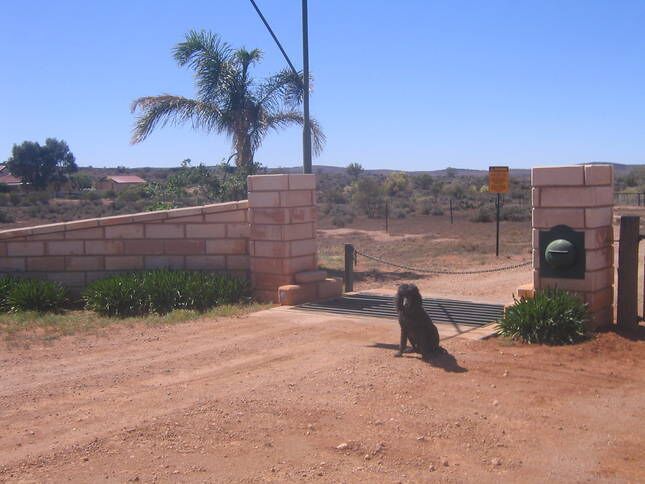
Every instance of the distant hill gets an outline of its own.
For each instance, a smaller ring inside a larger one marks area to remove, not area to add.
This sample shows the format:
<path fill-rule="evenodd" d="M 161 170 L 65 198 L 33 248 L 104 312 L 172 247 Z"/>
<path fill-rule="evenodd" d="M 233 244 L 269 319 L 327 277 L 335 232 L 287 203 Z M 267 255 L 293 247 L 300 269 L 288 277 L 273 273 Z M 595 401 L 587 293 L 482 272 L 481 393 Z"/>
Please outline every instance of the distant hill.
<path fill-rule="evenodd" d="M 120 174 L 135 174 L 152 181 L 165 178 L 170 172 L 178 170 L 179 167 L 170 167 L 166 168 L 154 167 L 132 168 L 110 168 L 82 167 L 81 171 L 95 177 Z M 486 177 L 489 171 L 483 170 L 458 168 L 446 168 L 438 170 L 424 170 L 410 171 L 391 169 L 365 169 L 365 173 L 376 175 L 386 175 L 390 173 L 402 171 L 412 175 L 428 174 L 435 177 L 445 177 L 449 169 L 458 177 L 466 176 L 471 177 Z M 345 167 L 326 165 L 313 165 L 313 173 L 326 174 L 341 174 L 347 171 Z M 620 177 L 626 175 L 635 169 L 645 169 L 643 164 L 633 165 L 614 163 L 608 163 L 614 165 L 615 176 Z M 268 168 L 268 173 L 302 173 L 302 167 L 297 166 L 293 167 Z M 530 169 L 510 167 L 511 176 L 519 178 L 530 178 Z M 592 162 L 586 164 L 606 164 L 606 162 Z"/>

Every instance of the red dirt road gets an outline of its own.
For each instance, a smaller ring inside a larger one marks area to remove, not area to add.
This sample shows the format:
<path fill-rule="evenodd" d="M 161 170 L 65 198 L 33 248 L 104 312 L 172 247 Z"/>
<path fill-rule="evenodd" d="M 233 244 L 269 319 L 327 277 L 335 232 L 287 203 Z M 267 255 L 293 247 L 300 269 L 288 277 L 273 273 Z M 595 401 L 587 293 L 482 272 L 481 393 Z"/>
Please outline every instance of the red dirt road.
<path fill-rule="evenodd" d="M 266 311 L 238 319 L 193 322 L 170 327 L 112 328 L 98 335 L 73 336 L 28 348 L 2 347 L 0 351 L 0 476 L 1 482 L 231 482 L 297 481 L 346 482 L 500 482 L 588 481 L 633 482 L 645 481 L 645 392 L 645 343 L 609 333 L 576 347 L 556 348 L 513 345 L 496 340 L 474 341 L 454 338 L 443 343 L 456 359 L 444 358 L 429 365 L 413 356 L 393 358 L 394 349 L 382 345 L 397 343 L 397 323 L 381 320 L 334 318 L 298 313 L 287 319 L 283 311 Z"/>

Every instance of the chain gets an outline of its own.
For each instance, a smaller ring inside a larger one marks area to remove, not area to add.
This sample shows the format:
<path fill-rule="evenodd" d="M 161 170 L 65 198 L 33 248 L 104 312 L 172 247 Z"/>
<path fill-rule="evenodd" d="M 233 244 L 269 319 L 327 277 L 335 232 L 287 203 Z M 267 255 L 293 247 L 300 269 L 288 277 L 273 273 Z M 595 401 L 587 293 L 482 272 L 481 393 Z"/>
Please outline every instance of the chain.
<path fill-rule="evenodd" d="M 355 255 L 360 255 L 366 258 L 391 266 L 410 271 L 431 274 L 458 275 L 465 275 L 497 272 L 514 269 L 527 266 L 532 264 L 532 261 L 527 261 L 512 265 L 499 267 L 495 268 L 463 271 L 459 271 L 437 270 L 417 268 L 409 266 L 388 261 L 378 257 L 367 254 L 356 249 L 354 249 Z M 354 262 L 356 263 L 356 258 Z"/>

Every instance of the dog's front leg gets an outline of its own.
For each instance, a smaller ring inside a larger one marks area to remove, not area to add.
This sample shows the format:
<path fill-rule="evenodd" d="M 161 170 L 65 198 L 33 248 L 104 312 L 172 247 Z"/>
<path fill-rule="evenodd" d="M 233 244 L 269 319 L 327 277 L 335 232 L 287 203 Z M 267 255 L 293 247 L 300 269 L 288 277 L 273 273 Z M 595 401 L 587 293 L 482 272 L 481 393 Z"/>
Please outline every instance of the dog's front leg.
<path fill-rule="evenodd" d="M 406 329 L 402 326 L 401 325 L 400 344 L 399 351 L 394 355 L 397 357 L 401 357 L 403 354 L 406 348 L 407 344 L 407 340 L 408 338 Z"/>

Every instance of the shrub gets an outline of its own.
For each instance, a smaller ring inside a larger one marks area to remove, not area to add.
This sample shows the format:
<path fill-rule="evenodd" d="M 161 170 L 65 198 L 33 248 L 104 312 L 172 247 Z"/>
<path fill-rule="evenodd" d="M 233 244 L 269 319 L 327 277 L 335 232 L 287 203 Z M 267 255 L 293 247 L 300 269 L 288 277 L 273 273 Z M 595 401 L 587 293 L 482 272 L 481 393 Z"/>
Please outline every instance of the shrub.
<path fill-rule="evenodd" d="M 531 212 L 530 207 L 508 206 L 510 207 L 503 207 L 501 217 L 503 220 L 519 222 L 526 221 L 531 219 Z"/>
<path fill-rule="evenodd" d="M 0 302 L 3 310 L 15 312 L 24 311 L 35 311 L 39 312 L 58 311 L 61 309 L 66 300 L 66 292 L 64 288 L 58 284 L 53 282 L 34 279 L 15 280 L 10 278 L 3 278 L 0 284 L 0 289 L 7 295 Z"/>
<path fill-rule="evenodd" d="M 15 281 L 12 277 L 4 276 L 0 278 L 0 312 L 5 312 L 9 310 L 8 300 L 8 296 L 11 289 L 15 283 Z"/>
<path fill-rule="evenodd" d="M 354 221 L 354 214 L 351 209 L 343 205 L 334 205 L 329 208 L 328 214 L 331 218 L 331 222 L 334 226 L 339 227 L 343 227 L 350 224 Z"/>
<path fill-rule="evenodd" d="M 485 223 L 492 222 L 495 218 L 494 210 L 487 206 L 481 206 L 477 211 L 471 218 L 471 222 Z"/>
<path fill-rule="evenodd" d="M 514 304 L 506 310 L 503 318 L 500 322 L 500 334 L 529 343 L 558 344 L 571 344 L 581 340 L 585 337 L 585 323 L 589 316 L 587 306 L 577 298 L 564 291 L 557 289 L 549 289 L 541 291 L 537 291 L 534 298 L 515 300 Z"/>
<path fill-rule="evenodd" d="M 15 218 L 10 214 L 4 211 L 0 211 L 0 223 L 11 223 L 15 222 Z"/>
<path fill-rule="evenodd" d="M 164 314 L 176 309 L 190 309 L 203 311 L 220 304 L 238 303 L 249 293 L 248 282 L 230 276 L 196 272 L 168 270 L 164 269 L 115 276 L 96 281 L 85 290 L 83 297 L 86 308 L 103 315 L 120 317 L 144 315 L 150 313 Z"/>

